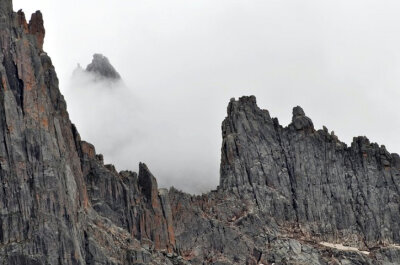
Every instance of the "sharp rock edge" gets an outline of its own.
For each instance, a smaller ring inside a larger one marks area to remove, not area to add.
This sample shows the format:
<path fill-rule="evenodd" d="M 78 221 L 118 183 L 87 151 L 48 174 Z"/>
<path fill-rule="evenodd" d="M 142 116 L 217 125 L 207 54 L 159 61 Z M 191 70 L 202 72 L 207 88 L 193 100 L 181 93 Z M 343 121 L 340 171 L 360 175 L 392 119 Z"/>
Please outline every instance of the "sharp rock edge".
<path fill-rule="evenodd" d="M 41 12 L 36 12 L 28 23 L 23 12 L 13 12 L 11 0 L 0 1 L 0 43 L 1 47 L 0 86 L 0 264 L 18 265 L 23 264 L 97 265 L 138 264 L 394 264 L 400 264 L 399 231 L 400 159 L 398 155 L 388 153 L 384 147 L 370 142 L 364 137 L 356 137 L 350 147 L 345 145 L 325 129 L 316 131 L 311 120 L 300 107 L 294 108 L 292 124 L 285 128 L 265 110 L 258 108 L 255 97 L 242 97 L 229 103 L 227 116 L 222 125 L 221 180 L 217 190 L 201 196 L 192 196 L 172 188 L 168 190 L 158 189 L 156 179 L 145 164 L 140 164 L 138 173 L 127 171 L 117 172 L 112 165 L 104 165 L 102 154 L 96 154 L 94 146 L 80 139 L 79 133 L 69 119 L 64 99 L 59 90 L 57 77 L 51 60 L 42 49 L 45 33 Z"/>

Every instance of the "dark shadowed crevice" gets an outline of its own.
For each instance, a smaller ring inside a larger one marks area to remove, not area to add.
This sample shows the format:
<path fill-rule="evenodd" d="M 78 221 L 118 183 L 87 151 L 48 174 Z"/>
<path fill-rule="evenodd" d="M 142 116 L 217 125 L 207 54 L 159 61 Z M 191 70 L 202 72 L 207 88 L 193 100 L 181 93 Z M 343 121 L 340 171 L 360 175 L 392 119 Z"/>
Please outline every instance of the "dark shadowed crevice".
<path fill-rule="evenodd" d="M 13 93 L 18 106 L 19 106 L 23 114 L 24 114 L 24 85 L 23 80 L 21 80 L 18 76 L 18 69 L 16 65 L 12 59 L 10 54 L 5 54 L 3 61 L 3 64 L 5 68 L 8 80 L 9 85 Z"/>

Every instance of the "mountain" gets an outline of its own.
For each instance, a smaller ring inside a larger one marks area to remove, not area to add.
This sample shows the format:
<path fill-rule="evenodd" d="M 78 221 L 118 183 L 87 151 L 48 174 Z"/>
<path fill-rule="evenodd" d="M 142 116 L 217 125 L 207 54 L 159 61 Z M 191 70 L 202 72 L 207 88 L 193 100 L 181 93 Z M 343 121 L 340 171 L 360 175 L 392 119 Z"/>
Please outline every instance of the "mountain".
<path fill-rule="evenodd" d="M 400 264 L 399 255 L 399 211 L 400 159 L 398 155 L 388 153 L 384 147 L 370 142 L 364 137 L 355 137 L 350 147 L 339 141 L 337 137 L 326 129 L 315 130 L 312 122 L 300 107 L 294 107 L 292 123 L 284 128 L 264 110 L 257 106 L 255 96 L 233 99 L 229 104 L 227 116 L 222 125 L 221 175 L 220 184 L 217 190 L 201 197 L 190 197 L 172 189 L 170 193 L 176 230 L 175 234 L 180 250 L 196 264 L 206 259 L 211 264 Z"/>
<path fill-rule="evenodd" d="M 122 78 L 121 77 L 120 75 L 111 64 L 108 59 L 108 58 L 101 54 L 94 54 L 93 57 L 92 62 L 86 67 L 86 71 L 89 72 L 94 73 L 100 76 L 101 77 L 108 79 L 113 79 L 117 80 Z"/>
<path fill-rule="evenodd" d="M 400 207 L 400 159 L 398 155 L 388 153 L 384 147 L 370 142 L 364 137 L 355 137 L 351 146 L 347 146 L 326 129 L 316 131 L 311 120 L 300 107 L 294 107 L 292 123 L 285 128 L 265 110 L 259 109 L 254 96 L 231 100 L 222 128 L 221 171 L 220 185 L 217 189 L 201 196 L 193 196 L 174 189 L 158 189 L 157 181 L 145 164 L 140 164 L 138 173 L 127 171 L 117 172 L 113 165 L 104 165 L 103 155 L 96 153 L 94 146 L 82 140 L 76 128 L 69 119 L 65 101 L 58 88 L 58 79 L 50 58 L 43 50 L 44 32 L 42 13 L 34 12 L 28 24 L 22 11 L 12 12 L 12 0 L 1 0 L 0 7 L 1 84 L 0 88 L 0 265 L 23 265 L 56 265 L 180 264 L 400 264 Z"/>

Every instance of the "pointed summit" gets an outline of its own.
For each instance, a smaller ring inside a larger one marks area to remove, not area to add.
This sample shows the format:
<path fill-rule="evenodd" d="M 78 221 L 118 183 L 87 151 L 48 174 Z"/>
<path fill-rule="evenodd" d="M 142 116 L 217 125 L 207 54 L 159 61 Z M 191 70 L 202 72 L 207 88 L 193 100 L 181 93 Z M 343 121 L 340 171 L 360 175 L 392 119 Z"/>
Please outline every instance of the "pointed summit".
<path fill-rule="evenodd" d="M 297 106 L 293 108 L 293 118 L 296 117 L 301 116 L 305 116 L 305 112 L 304 111 L 300 106 Z"/>
<path fill-rule="evenodd" d="M 121 79 L 120 75 L 111 64 L 108 59 L 108 58 L 101 54 L 95 54 L 94 53 L 92 62 L 87 66 L 86 71 L 88 72 L 92 72 L 97 74 L 104 78 L 108 79 L 112 79 L 116 80 Z"/>
<path fill-rule="evenodd" d="M 312 120 L 308 117 L 306 116 L 304 110 L 299 106 L 297 106 L 293 108 L 292 124 L 295 128 L 297 130 L 303 130 L 311 132 L 314 131 L 314 126 Z"/>
<path fill-rule="evenodd" d="M 29 27 L 29 33 L 35 36 L 37 41 L 37 45 L 39 50 L 42 50 L 43 48 L 45 33 L 44 23 L 42 14 L 40 11 L 36 11 L 36 12 L 32 14 L 28 27 Z"/>

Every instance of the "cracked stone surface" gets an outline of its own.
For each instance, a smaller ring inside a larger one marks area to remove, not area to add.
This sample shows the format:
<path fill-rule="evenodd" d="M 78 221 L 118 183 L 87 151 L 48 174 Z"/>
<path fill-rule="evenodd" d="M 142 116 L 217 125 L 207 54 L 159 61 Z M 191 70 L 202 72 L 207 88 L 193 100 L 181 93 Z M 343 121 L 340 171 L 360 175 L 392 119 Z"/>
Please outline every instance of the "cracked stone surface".
<path fill-rule="evenodd" d="M 258 108 L 254 96 L 231 99 L 222 128 L 221 168 L 220 184 L 214 191 L 196 197 L 174 189 L 159 189 L 155 178 L 145 163 L 140 163 L 138 173 L 127 171 L 117 172 L 113 165 L 104 165 L 103 155 L 96 153 L 95 147 L 81 139 L 77 130 L 69 119 L 65 101 L 58 88 L 58 79 L 50 58 L 42 49 L 45 33 L 42 13 L 35 12 L 28 23 L 22 11 L 12 12 L 12 0 L 1 0 L 0 6 L 0 265 L 7 265 L 62 265 L 173 264 L 211 264 L 218 265 L 241 264 L 400 264 L 399 194 L 400 186 L 400 159 L 398 155 L 388 153 L 385 147 L 372 143 L 365 137 L 355 137 L 351 145 L 347 146 L 325 128 L 316 131 L 311 120 L 300 106 L 294 107 L 292 123 L 285 128 L 265 110 Z"/>

